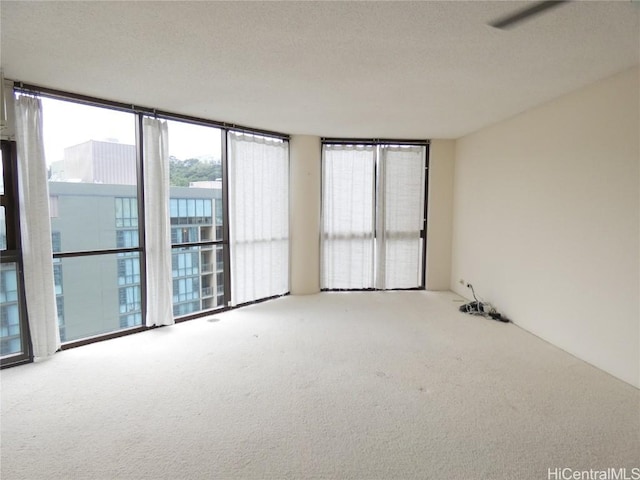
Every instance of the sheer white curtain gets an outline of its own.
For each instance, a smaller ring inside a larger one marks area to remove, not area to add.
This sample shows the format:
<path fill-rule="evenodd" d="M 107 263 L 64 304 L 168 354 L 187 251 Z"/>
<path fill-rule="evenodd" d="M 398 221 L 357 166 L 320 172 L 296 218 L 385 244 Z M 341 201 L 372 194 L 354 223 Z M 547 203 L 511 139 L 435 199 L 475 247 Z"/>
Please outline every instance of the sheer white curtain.
<path fill-rule="evenodd" d="M 335 289 L 365 289 L 374 287 L 374 257 L 375 161 L 376 147 L 372 145 L 334 145 L 328 144 L 323 146 L 322 183 L 322 200 L 321 287 Z"/>
<path fill-rule="evenodd" d="M 146 322 L 147 327 L 161 325 L 174 325 L 172 307 L 172 285 L 171 242 L 169 219 L 169 175 L 168 130 L 167 122 L 152 118 L 144 117 L 143 123 L 144 179 L 145 205 L 146 286 L 147 309 Z"/>
<path fill-rule="evenodd" d="M 324 144 L 323 148 L 322 213 L 322 240 L 321 287 L 332 289 L 390 289 L 411 288 L 420 287 L 423 261 L 421 232 L 424 219 L 424 196 L 426 149 L 422 146 L 366 145 Z"/>
<path fill-rule="evenodd" d="M 60 347 L 60 342 L 54 286 L 51 231 L 49 209 L 49 195 L 42 126 L 42 108 L 40 99 L 27 96 L 21 96 L 15 100 L 16 132 L 18 164 L 19 200 L 24 277 L 30 335 L 35 359 L 45 358 L 55 353 Z"/>
<path fill-rule="evenodd" d="M 236 305 L 289 292 L 289 143 L 259 136 L 230 132 L 228 137 L 229 143 L 229 215 L 231 271 L 231 304 Z"/>
<path fill-rule="evenodd" d="M 421 284 L 423 256 L 422 240 L 420 233 L 424 224 L 425 146 L 381 146 L 378 167 L 377 238 L 377 257 L 376 288 L 383 289 L 414 288 Z"/>

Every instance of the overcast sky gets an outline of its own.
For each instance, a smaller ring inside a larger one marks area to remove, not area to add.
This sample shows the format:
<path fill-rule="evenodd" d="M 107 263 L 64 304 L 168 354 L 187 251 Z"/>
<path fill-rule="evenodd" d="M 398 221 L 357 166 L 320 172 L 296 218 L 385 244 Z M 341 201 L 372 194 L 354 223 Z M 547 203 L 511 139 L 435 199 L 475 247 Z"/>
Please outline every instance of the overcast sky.
<path fill-rule="evenodd" d="M 135 118 L 134 114 L 103 108 L 93 107 L 69 102 L 43 98 L 43 131 L 47 164 L 62 159 L 64 148 L 92 140 L 116 140 L 120 143 L 135 144 Z M 221 146 L 220 130 L 213 128 L 179 122 L 169 122 L 169 154 L 181 159 L 208 156 L 219 158 Z"/>

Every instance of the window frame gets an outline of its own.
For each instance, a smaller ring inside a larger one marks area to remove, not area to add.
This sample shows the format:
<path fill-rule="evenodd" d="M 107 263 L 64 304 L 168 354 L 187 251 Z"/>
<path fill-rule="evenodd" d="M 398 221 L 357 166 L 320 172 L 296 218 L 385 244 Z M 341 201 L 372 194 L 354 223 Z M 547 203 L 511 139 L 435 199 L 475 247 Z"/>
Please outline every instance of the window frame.
<path fill-rule="evenodd" d="M 144 321 L 147 306 L 146 285 L 146 265 L 144 220 L 144 210 L 145 204 L 143 179 L 144 169 L 142 135 L 142 123 L 145 116 L 217 128 L 221 129 L 222 221 L 222 225 L 218 227 L 215 223 L 217 209 L 212 211 L 213 227 L 216 231 L 214 238 L 220 237 L 220 240 L 194 242 L 183 244 L 170 244 L 171 249 L 178 247 L 212 247 L 215 261 L 213 272 L 217 274 L 217 248 L 222 247 L 222 255 L 224 263 L 224 292 L 216 292 L 217 301 L 224 299 L 224 306 L 180 316 L 174 317 L 176 323 L 202 317 L 234 308 L 230 306 L 231 296 L 231 276 L 229 234 L 228 132 L 234 131 L 274 138 L 289 143 L 290 135 L 279 132 L 254 128 L 165 111 L 142 106 L 99 98 L 17 81 L 13 81 L 14 85 L 13 93 L 29 94 L 47 98 L 135 114 L 135 129 L 138 218 L 139 243 L 137 247 L 55 252 L 53 256 L 54 260 L 67 258 L 99 255 L 137 253 L 140 257 L 142 324 L 137 327 L 129 328 L 63 343 L 61 349 L 64 350 L 96 342 L 149 330 Z M 270 297 L 249 303 L 259 303 L 274 297 Z M 136 227 L 118 227 L 126 229 L 131 229 Z M 217 233 L 219 227 L 221 231 L 221 237 Z M 25 362 L 34 360 L 30 356 Z"/>
<path fill-rule="evenodd" d="M 337 138 L 323 137 L 321 140 L 321 178 L 324 178 L 324 145 L 368 145 L 375 146 L 376 150 L 373 175 L 374 186 L 374 194 L 373 203 L 374 209 L 373 214 L 375 219 L 377 212 L 377 204 L 378 192 L 377 188 L 378 176 L 378 160 L 380 153 L 380 147 L 389 146 L 421 146 L 425 148 L 425 165 L 423 218 L 422 227 L 420 231 L 420 237 L 422 241 L 422 256 L 420 286 L 409 288 L 394 288 L 386 290 L 410 291 L 421 290 L 426 290 L 426 267 L 427 245 L 428 213 L 429 173 L 430 140 L 402 139 L 369 139 L 357 138 L 353 139 L 345 138 Z M 370 288 L 321 288 L 321 291 L 379 291 L 378 287 Z M 373 236 L 374 242 L 378 235 L 377 228 L 374 222 Z M 321 195 L 320 204 L 323 205 L 323 185 L 321 185 Z M 324 235 L 321 229 L 320 236 Z M 321 212 L 321 218 L 324 213 L 325 212 Z"/>
<path fill-rule="evenodd" d="M 142 153 L 141 133 L 142 129 L 142 117 L 134 114 L 133 119 L 136 143 L 136 195 L 133 202 L 131 197 L 114 197 L 115 202 L 113 223 L 116 233 L 116 247 L 112 248 L 67 251 L 53 251 L 53 258 L 54 262 L 67 258 L 93 257 L 116 254 L 119 260 L 127 258 L 132 259 L 137 253 L 140 265 L 140 315 L 143 320 L 141 325 L 123 328 L 120 320 L 120 329 L 102 334 L 68 341 L 61 341 L 61 350 L 69 349 L 107 339 L 148 330 L 143 321 L 146 315 L 146 268 L 144 252 L 144 222 L 139 220 L 144 218 L 144 200 Z M 132 114 L 131 110 L 113 107 L 110 102 L 88 101 L 86 97 L 71 94 L 36 92 L 40 96 L 66 102 L 79 104 L 92 107 L 117 110 Z M 138 247 L 118 247 L 118 231 L 138 231 Z M 118 216 L 118 200 L 120 200 L 120 208 L 122 215 L 125 210 L 125 199 L 129 216 Z M 117 286 L 119 290 L 125 289 L 133 285 L 120 285 L 120 278 L 117 274 Z M 22 87 L 14 87 L 14 93 L 25 93 Z M 124 316 L 131 316 L 134 312 L 119 313 L 119 319 Z M 133 217 L 134 211 L 138 215 L 134 226 Z M 116 266 L 116 273 L 118 273 L 119 262 Z M 64 325 L 58 325 L 62 329 Z M 136 206 L 136 210 L 131 209 Z"/>

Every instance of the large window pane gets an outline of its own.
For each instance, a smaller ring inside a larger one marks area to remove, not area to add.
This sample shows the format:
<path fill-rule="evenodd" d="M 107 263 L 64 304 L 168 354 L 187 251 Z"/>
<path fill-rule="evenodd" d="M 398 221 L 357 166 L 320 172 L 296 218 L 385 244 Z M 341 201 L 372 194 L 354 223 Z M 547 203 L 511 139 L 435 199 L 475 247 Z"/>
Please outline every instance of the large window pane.
<path fill-rule="evenodd" d="M 172 228 L 193 226 L 197 228 L 197 235 L 190 234 L 185 240 L 179 234 L 173 237 L 172 243 L 180 243 L 221 240 L 216 234 L 216 226 L 222 226 L 222 173 L 221 130 L 214 128 L 173 121 L 168 121 L 170 160 L 170 221 Z M 219 211 L 220 215 L 212 215 Z"/>
<path fill-rule="evenodd" d="M 421 231 L 424 227 L 425 154 L 425 147 L 417 146 L 385 146 L 380 148 L 379 177 L 383 176 L 384 189 L 378 195 L 378 237 L 376 242 L 377 248 L 377 287 L 382 289 L 405 288 L 417 288 L 421 283 L 423 264 L 423 251 Z"/>
<path fill-rule="evenodd" d="M 375 280 L 374 273 L 375 187 L 375 147 L 370 145 L 323 145 L 322 211 L 322 261 L 321 284 L 322 288 L 340 289 L 360 289 L 373 288 Z"/>
<path fill-rule="evenodd" d="M 193 247 L 172 249 L 173 300 L 174 316 L 179 317 L 215 308 L 224 304 L 224 264 L 221 245 L 203 244 L 222 240 L 222 171 L 221 130 L 214 128 L 169 120 L 170 186 L 169 220 L 171 227 L 171 241 L 172 245 L 194 243 Z"/>
<path fill-rule="evenodd" d="M 54 266 L 59 324 L 63 343 L 89 337 L 113 332 L 125 328 L 142 325 L 141 301 L 140 262 L 139 253 L 111 254 L 64 258 L 58 259 Z"/>
<path fill-rule="evenodd" d="M 51 197 L 55 199 L 55 207 L 51 213 L 52 230 L 62 232 L 62 251 L 68 252 L 117 248 L 116 228 L 138 228 L 137 182 L 137 165 L 135 141 L 135 116 L 130 113 L 50 99 L 43 99 L 43 112 L 45 153 L 50 175 L 49 186 Z"/>
<path fill-rule="evenodd" d="M 43 99 L 43 112 L 45 153 L 49 170 L 50 210 L 54 261 L 54 276 L 58 321 L 62 342 L 68 342 L 142 325 L 142 279 L 139 252 L 128 252 L 57 258 L 56 253 L 73 253 L 111 249 L 139 248 L 139 220 L 137 151 L 135 141 L 135 114 L 58 100 Z"/>

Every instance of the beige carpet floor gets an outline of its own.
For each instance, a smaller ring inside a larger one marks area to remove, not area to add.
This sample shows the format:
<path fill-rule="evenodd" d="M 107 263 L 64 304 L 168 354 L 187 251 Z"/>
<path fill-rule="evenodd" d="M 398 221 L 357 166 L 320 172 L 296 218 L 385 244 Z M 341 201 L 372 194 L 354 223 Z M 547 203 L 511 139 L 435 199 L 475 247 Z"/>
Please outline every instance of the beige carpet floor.
<path fill-rule="evenodd" d="M 549 479 L 549 469 L 597 470 L 640 467 L 640 391 L 575 358 L 515 326 L 458 313 L 460 298 L 451 293 L 413 292 L 326 293 L 304 297 L 288 297 L 152 331 L 65 351 L 48 361 L 1 371 L 1 479 L 534 479 Z"/>

